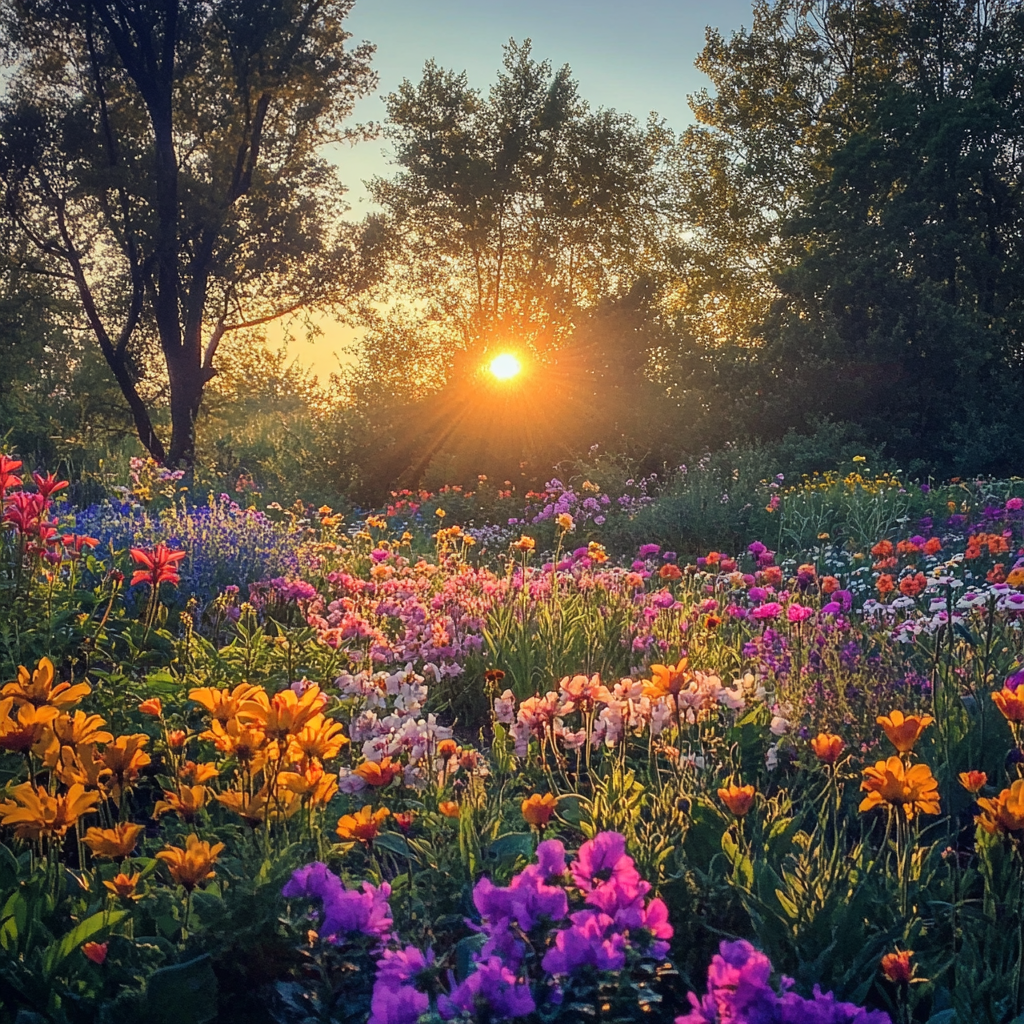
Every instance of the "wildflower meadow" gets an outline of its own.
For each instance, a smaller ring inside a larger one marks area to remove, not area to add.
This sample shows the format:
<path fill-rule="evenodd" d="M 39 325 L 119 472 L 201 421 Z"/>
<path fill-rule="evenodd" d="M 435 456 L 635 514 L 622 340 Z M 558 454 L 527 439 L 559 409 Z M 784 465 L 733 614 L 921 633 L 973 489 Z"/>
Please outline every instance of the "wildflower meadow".
<path fill-rule="evenodd" d="M 610 494 L 585 479 L 528 495 L 409 491 L 372 514 L 244 505 L 223 494 L 196 503 L 177 476 L 141 460 L 124 486 L 87 508 L 71 503 L 66 481 L 0 454 L 0 1021 L 210 1022 L 663 1021 L 678 1024 L 896 1024 L 1024 1020 L 1024 485 L 1011 479 L 916 485 L 854 465 L 846 475 L 760 482 L 755 516 L 762 530 L 732 550 L 672 551 L 656 540 L 635 544 L 631 531 L 696 485 L 691 471 Z"/>

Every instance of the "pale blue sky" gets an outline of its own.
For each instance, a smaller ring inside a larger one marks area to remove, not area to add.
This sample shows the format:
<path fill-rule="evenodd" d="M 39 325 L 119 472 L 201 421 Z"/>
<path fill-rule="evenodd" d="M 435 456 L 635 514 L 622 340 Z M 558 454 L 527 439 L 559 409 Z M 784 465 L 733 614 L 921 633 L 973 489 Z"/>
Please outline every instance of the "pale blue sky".
<path fill-rule="evenodd" d="M 579 83 L 581 96 L 594 106 L 614 107 L 643 119 L 654 110 L 676 131 L 691 121 L 686 96 L 708 84 L 692 63 L 703 45 L 706 25 L 714 24 L 726 34 L 751 22 L 751 0 L 720 0 L 716 4 L 690 0 L 516 0 L 502 3 L 495 0 L 358 0 L 348 23 L 355 41 L 366 40 L 378 45 L 374 63 L 381 80 L 378 94 L 358 104 L 356 120 L 383 120 L 382 96 L 395 89 L 405 77 L 417 81 L 426 59 L 434 58 L 443 66 L 468 73 L 470 84 L 486 90 L 500 66 L 502 45 L 510 38 L 533 40 L 534 55 L 558 66 L 569 63 Z M 339 151 L 337 156 L 357 216 L 368 208 L 360 180 L 389 171 L 384 142 L 379 140 Z"/>

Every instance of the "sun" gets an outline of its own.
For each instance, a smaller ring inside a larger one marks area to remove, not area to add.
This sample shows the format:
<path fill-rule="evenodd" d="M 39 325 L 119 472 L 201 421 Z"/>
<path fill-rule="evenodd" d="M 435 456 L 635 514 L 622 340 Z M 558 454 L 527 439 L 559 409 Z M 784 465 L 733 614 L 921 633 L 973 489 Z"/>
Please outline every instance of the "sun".
<path fill-rule="evenodd" d="M 489 365 L 489 369 L 492 375 L 499 380 L 508 380 L 514 377 L 520 373 L 522 368 L 520 362 L 516 356 L 510 353 L 502 353 L 494 358 Z"/>

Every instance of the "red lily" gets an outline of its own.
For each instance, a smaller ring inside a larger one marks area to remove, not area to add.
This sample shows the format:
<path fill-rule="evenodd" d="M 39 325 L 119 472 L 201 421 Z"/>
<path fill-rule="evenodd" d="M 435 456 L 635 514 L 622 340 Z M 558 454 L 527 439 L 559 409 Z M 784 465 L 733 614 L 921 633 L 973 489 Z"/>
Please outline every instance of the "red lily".
<path fill-rule="evenodd" d="M 46 500 L 41 494 L 17 491 L 6 498 L 6 509 L 4 513 L 4 520 L 13 524 L 20 533 L 29 534 L 36 533 L 41 524 L 41 520 L 46 508 Z"/>
<path fill-rule="evenodd" d="M 61 542 L 68 551 L 68 556 L 73 559 L 79 557 L 84 547 L 95 548 L 99 542 L 96 538 L 84 535 L 72 534 L 68 534 L 61 537 Z"/>
<path fill-rule="evenodd" d="M 138 548 L 131 548 L 131 556 L 137 564 L 145 567 L 135 571 L 130 584 L 148 583 L 155 588 L 165 581 L 177 585 L 180 581 L 176 566 L 187 554 L 183 551 L 172 551 L 163 543 L 158 543 L 151 553 Z"/>
<path fill-rule="evenodd" d="M 22 461 L 13 459 L 0 452 L 0 497 L 2 497 L 7 490 L 15 486 L 20 486 L 22 482 L 21 478 L 16 475 L 16 471 L 22 467 Z"/>
<path fill-rule="evenodd" d="M 68 481 L 60 481 L 55 474 L 50 473 L 44 476 L 37 472 L 33 472 L 32 476 L 39 493 L 47 500 L 57 491 L 69 486 Z"/>

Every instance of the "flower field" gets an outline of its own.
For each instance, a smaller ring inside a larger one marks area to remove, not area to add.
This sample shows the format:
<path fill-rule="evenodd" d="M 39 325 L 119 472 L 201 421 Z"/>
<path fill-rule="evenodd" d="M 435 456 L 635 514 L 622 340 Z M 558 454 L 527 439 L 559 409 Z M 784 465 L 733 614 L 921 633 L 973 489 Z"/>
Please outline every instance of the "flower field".
<path fill-rule="evenodd" d="M 0 1022 L 200 1022 L 673 1021 L 679 1024 L 1010 1024 L 1024 1017 L 1024 489 L 1016 480 L 915 487 L 862 474 L 765 483 L 743 513 L 753 532 L 730 550 L 672 550 L 658 483 L 552 485 L 523 499 L 496 488 L 487 500 L 460 492 L 401 494 L 375 515 L 340 515 L 330 508 L 248 508 L 224 495 L 186 504 L 174 476 L 140 465 L 130 486 L 93 507 L 72 507 L 64 481 L 0 457 Z"/>

